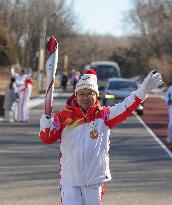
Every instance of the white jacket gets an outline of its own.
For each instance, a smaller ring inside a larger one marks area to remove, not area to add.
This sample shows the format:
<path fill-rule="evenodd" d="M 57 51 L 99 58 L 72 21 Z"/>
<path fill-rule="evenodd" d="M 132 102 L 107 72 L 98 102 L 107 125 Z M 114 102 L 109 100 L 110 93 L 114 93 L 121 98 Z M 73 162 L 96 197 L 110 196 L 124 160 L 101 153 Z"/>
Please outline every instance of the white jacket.
<path fill-rule="evenodd" d="M 50 144 L 54 143 L 58 139 L 60 139 L 60 148 L 61 152 L 60 165 L 61 169 L 60 173 L 61 177 L 60 181 L 61 185 L 69 185 L 76 186 L 91 185 L 104 182 L 111 180 L 111 176 L 109 166 L 109 153 L 108 155 L 110 144 L 109 137 L 111 128 L 112 128 L 132 114 L 132 113 L 138 106 L 147 95 L 139 88 L 134 94 L 134 92 L 121 103 L 115 105 L 111 107 L 106 107 L 100 106 L 97 102 L 94 106 L 90 107 L 86 115 L 84 115 L 80 107 L 79 108 L 75 100 L 74 96 L 69 100 L 65 109 L 61 111 L 56 113 L 54 117 L 53 126 L 54 126 L 50 136 L 46 135 L 43 131 L 40 132 L 40 136 L 41 140 L 45 143 Z M 95 132 L 95 139 L 90 133 Z M 74 102 L 69 105 L 70 101 Z"/>

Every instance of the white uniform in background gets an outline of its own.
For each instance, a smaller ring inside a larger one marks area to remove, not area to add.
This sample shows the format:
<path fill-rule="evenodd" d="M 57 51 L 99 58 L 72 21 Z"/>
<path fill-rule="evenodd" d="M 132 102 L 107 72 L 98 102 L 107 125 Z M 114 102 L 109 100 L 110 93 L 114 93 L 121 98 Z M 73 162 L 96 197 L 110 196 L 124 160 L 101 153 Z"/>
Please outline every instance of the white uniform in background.
<path fill-rule="evenodd" d="M 4 114 L 5 120 L 8 121 L 13 122 L 14 120 L 14 105 L 17 99 L 17 96 L 15 83 L 13 83 L 10 88 L 10 84 L 6 87 L 5 92 L 5 96 L 3 104 Z"/>
<path fill-rule="evenodd" d="M 19 97 L 17 104 L 16 102 L 15 115 L 15 120 L 18 121 L 22 122 L 27 121 L 27 117 L 26 104 L 26 83 L 25 83 L 27 76 L 26 74 L 22 74 L 14 73 L 13 77 L 14 76 L 16 80 L 16 85 L 18 93 L 18 97 Z"/>
<path fill-rule="evenodd" d="M 168 89 L 165 94 L 165 101 L 168 106 L 169 120 L 168 125 L 167 138 L 167 142 L 170 143 L 172 142 L 172 84 Z"/>
<path fill-rule="evenodd" d="M 26 121 L 29 121 L 29 103 L 31 95 L 32 89 L 32 83 L 33 83 L 31 78 L 29 77 L 28 77 L 25 82 L 26 87 L 25 94 L 25 102 L 24 100 L 25 106 L 24 104 L 26 115 Z"/>

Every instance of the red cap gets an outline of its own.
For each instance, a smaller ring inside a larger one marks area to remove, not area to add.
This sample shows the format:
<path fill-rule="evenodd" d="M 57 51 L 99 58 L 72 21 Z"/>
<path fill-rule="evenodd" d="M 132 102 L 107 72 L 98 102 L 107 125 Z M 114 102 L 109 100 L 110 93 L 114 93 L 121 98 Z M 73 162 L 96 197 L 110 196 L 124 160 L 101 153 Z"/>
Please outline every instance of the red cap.
<path fill-rule="evenodd" d="M 92 69 L 87 69 L 84 74 L 92 74 L 97 75 L 96 71 Z"/>

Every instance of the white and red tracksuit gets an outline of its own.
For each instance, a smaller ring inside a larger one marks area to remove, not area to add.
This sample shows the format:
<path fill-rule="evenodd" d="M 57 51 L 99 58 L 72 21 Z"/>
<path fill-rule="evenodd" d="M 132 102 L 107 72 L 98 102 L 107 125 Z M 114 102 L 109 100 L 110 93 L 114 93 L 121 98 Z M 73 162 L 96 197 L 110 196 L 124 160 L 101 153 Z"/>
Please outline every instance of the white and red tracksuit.
<path fill-rule="evenodd" d="M 40 139 L 47 144 L 52 144 L 56 142 L 56 140 L 60 139 L 60 144 L 61 156 L 60 161 L 61 169 L 60 173 L 61 177 L 60 182 L 62 189 L 61 193 L 62 197 L 62 205 L 99 205 L 101 199 L 102 185 L 107 181 L 111 180 L 111 176 L 109 166 L 109 137 L 111 129 L 131 115 L 134 110 L 140 105 L 146 94 L 139 89 L 135 92 L 134 92 L 121 103 L 111 107 L 106 107 L 100 106 L 98 102 L 89 108 L 86 114 L 83 113 L 81 109 L 77 104 L 76 100 L 73 95 L 68 101 L 65 109 L 55 114 L 51 131 L 50 136 L 46 135 L 42 130 L 40 133 Z M 95 195 L 99 196 L 96 202 Z M 92 134 L 95 130 L 95 135 Z"/>
<path fill-rule="evenodd" d="M 25 81 L 27 77 L 27 75 L 21 75 L 17 73 L 16 72 L 13 76 L 15 77 L 16 81 L 16 85 L 17 89 L 18 97 L 19 98 L 17 104 L 16 102 L 15 116 L 15 120 L 18 121 L 26 121 L 27 117 L 26 108 L 26 96 L 25 98 L 26 92 L 26 86 Z"/>

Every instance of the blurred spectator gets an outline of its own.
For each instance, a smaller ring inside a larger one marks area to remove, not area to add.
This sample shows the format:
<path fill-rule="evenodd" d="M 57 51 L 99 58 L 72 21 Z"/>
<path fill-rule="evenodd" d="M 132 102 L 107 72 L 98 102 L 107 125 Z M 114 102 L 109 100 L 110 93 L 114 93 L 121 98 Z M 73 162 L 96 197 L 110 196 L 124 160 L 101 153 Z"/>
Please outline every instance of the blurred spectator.
<path fill-rule="evenodd" d="M 27 121 L 27 114 L 26 103 L 27 99 L 26 92 L 26 80 L 28 76 L 25 69 L 20 69 L 22 70 L 18 73 L 16 73 L 12 68 L 11 73 L 14 78 L 15 78 L 16 82 L 17 91 L 18 93 L 19 99 L 15 107 L 15 120 L 20 122 L 24 122 Z"/>
<path fill-rule="evenodd" d="M 66 72 L 65 71 L 62 75 L 61 80 L 61 86 L 64 92 L 66 89 L 66 88 L 68 80 L 68 76 Z"/>
<path fill-rule="evenodd" d="M 30 77 L 29 75 L 25 81 L 25 87 L 26 85 L 25 94 L 25 102 L 24 100 L 25 106 L 24 104 L 26 114 L 25 117 L 25 121 L 29 121 L 29 103 L 31 95 L 32 90 L 32 86 L 33 82 L 31 75 Z"/>
<path fill-rule="evenodd" d="M 80 78 L 80 72 L 78 71 L 73 70 L 71 80 L 72 86 L 73 84 L 73 88 L 75 91 L 75 87 Z"/>
<path fill-rule="evenodd" d="M 4 111 L 5 112 L 4 115 L 6 121 L 13 122 L 14 120 L 14 104 L 15 102 L 18 98 L 16 87 L 15 78 L 12 77 L 10 82 L 8 86 L 6 87 L 5 92 L 5 96 L 3 105 Z"/>
<path fill-rule="evenodd" d="M 167 142 L 170 143 L 172 142 L 172 84 L 167 90 L 165 94 L 165 101 L 168 106 L 168 110 L 169 118 L 168 125 L 167 138 Z"/>

